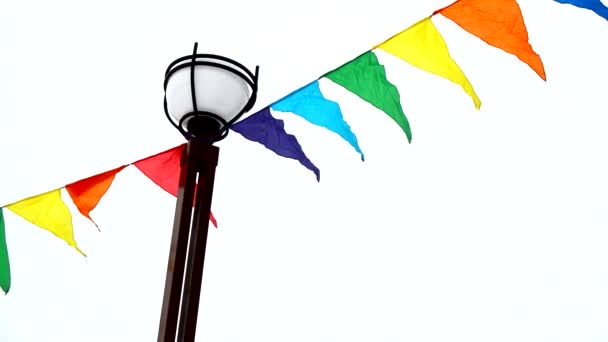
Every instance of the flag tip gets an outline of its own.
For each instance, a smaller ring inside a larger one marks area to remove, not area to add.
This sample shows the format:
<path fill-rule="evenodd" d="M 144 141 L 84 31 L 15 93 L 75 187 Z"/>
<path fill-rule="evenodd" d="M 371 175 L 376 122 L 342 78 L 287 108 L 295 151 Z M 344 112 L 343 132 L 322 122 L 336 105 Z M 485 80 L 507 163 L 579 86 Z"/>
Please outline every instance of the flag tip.
<path fill-rule="evenodd" d="M 101 232 L 100 228 L 99 228 L 98 224 L 91 219 L 91 221 L 97 229 L 99 233 L 100 232 Z"/>

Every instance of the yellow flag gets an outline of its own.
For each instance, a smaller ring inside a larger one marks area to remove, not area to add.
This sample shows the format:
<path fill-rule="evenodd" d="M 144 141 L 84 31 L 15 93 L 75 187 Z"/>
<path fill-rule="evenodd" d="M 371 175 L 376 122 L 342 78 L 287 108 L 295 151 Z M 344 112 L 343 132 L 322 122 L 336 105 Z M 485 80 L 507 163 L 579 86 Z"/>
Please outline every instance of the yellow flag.
<path fill-rule="evenodd" d="M 464 90 L 473 100 L 477 109 L 481 107 L 481 102 L 468 79 L 460 68 L 450 55 L 447 45 L 445 41 L 433 23 L 430 17 L 428 17 L 379 45 L 377 47 L 402 59 L 416 67 L 426 71 L 443 77 L 461 86 Z"/>
<path fill-rule="evenodd" d="M 71 213 L 61 197 L 60 188 L 52 191 L 17 202 L 6 206 L 6 208 L 30 222 L 40 227 L 49 231 L 66 242 L 82 254 L 86 256 L 78 247 L 74 237 Z"/>

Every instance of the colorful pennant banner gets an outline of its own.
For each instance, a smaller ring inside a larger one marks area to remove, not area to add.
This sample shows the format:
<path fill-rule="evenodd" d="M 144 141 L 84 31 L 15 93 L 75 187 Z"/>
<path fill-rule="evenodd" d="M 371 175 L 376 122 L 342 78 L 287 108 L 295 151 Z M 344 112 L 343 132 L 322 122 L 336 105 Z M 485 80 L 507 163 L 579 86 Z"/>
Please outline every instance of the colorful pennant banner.
<path fill-rule="evenodd" d="M 352 60 L 322 76 L 341 86 L 386 114 L 402 129 L 411 144 L 412 130 L 401 103 L 401 95 L 396 86 L 387 79 L 385 68 L 379 61 L 373 49 L 380 49 L 393 55 L 420 69 L 442 77 L 460 86 L 471 99 L 478 110 L 481 102 L 468 78 L 450 54 L 448 45 L 433 22 L 433 16 L 441 15 L 451 20 L 465 31 L 479 38 L 488 45 L 495 47 L 515 56 L 525 63 L 545 81 L 546 75 L 542 60 L 529 43 L 528 33 L 520 7 L 515 0 L 458 0 L 451 5 L 436 11 L 429 17 L 425 18 Z M 249 140 L 260 144 L 280 156 L 295 160 L 315 174 L 317 181 L 320 181 L 320 170 L 306 155 L 296 137 L 285 130 L 283 121 L 272 117 L 272 111 L 292 113 L 301 117 L 310 123 L 333 132 L 350 144 L 364 161 L 364 155 L 354 132 L 344 118 L 340 105 L 324 96 L 317 79 L 256 113 L 233 125 L 231 129 Z M 118 173 L 128 166 L 124 165 L 100 174 L 89 177 L 54 190 L 7 205 L 0 209 L 0 288 L 7 294 L 11 287 L 11 276 L 3 208 L 8 210 L 37 226 L 53 234 L 84 255 L 75 241 L 71 213 L 61 195 L 61 190 L 65 189 L 78 211 L 98 228 L 91 215 L 109 189 Z M 177 196 L 182 156 L 186 145 L 182 145 L 132 163 L 137 168 L 154 183 L 173 196 Z M 608 20 L 608 8 L 599 0 L 554 0 L 559 3 L 587 9 Z M 211 213 L 210 220 L 217 228 L 217 222 Z"/>

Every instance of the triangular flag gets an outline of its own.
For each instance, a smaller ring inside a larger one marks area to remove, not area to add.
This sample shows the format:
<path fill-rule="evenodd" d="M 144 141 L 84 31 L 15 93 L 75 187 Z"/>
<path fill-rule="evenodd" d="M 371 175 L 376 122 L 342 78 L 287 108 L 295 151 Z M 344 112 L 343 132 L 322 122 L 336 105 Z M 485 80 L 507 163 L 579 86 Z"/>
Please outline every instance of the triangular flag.
<path fill-rule="evenodd" d="M 542 79 L 547 80 L 541 57 L 535 52 L 530 44 L 527 29 L 519 6 L 516 0 L 494 0 L 490 1 L 470 0 L 459 0 L 451 5 L 436 12 L 441 14 L 453 21 L 468 32 L 478 37 L 488 44 L 503 50 L 516 56 L 531 67 Z"/>
<path fill-rule="evenodd" d="M 417 23 L 378 46 L 381 49 L 392 54 L 421 69 L 445 78 L 461 86 L 466 93 L 472 98 L 476 108 L 480 108 L 481 102 L 469 81 L 462 70 L 452 58 L 445 41 L 429 17 Z"/>
<path fill-rule="evenodd" d="M 343 87 L 384 112 L 392 118 L 402 129 L 405 133 L 410 143 L 412 139 L 412 135 L 410 126 L 401 106 L 400 95 L 397 88 L 387 80 L 384 66 L 380 64 L 376 56 L 373 52 L 369 51 L 346 64 L 328 73 L 324 76 Z"/>
<path fill-rule="evenodd" d="M 314 81 L 306 86 L 294 92 L 270 106 L 274 110 L 284 112 L 290 112 L 302 117 L 311 123 L 318 126 L 323 127 L 338 134 L 345 140 L 361 155 L 361 159 L 364 160 L 364 156 L 358 144 L 357 138 L 346 121 L 344 119 L 340 107 L 336 102 L 326 99 L 321 92 L 318 81 Z"/>
<path fill-rule="evenodd" d="M 136 162 L 133 164 L 152 181 L 164 190 L 176 197 L 178 195 L 180 172 L 181 174 L 181 158 L 186 145 L 183 144 L 176 147 Z M 210 220 L 217 229 L 217 222 L 212 213 L 210 213 Z"/>
<path fill-rule="evenodd" d="M 268 106 L 258 112 L 233 125 L 231 129 L 240 134 L 247 139 L 261 144 L 268 149 L 283 157 L 293 159 L 298 161 L 305 167 L 315 173 L 318 182 L 320 178 L 320 170 L 309 160 L 295 136 L 286 132 L 284 128 L 284 124 L 283 120 L 277 119 L 272 116 Z"/>
<path fill-rule="evenodd" d="M 11 285 L 11 280 L 10 265 L 7 246 L 5 232 L 5 225 L 3 215 L 2 208 L 0 208 L 0 287 L 6 294 L 9 292 Z"/>
<path fill-rule="evenodd" d="M 39 227 L 47 230 L 63 240 L 83 255 L 86 256 L 78 247 L 74 237 L 71 213 L 61 197 L 60 188 L 37 196 L 28 198 L 6 206 L 6 208 L 33 224 Z"/>
<path fill-rule="evenodd" d="M 554 0 L 563 4 L 570 4 L 580 8 L 588 9 L 607 20 L 608 20 L 608 7 L 603 4 L 601 0 Z"/>
<path fill-rule="evenodd" d="M 181 164 L 181 158 L 185 147 L 185 143 L 176 147 L 160 153 L 138 161 L 133 164 L 152 181 L 164 190 L 176 197 L 178 193 Z"/>
<path fill-rule="evenodd" d="M 81 214 L 90 220 L 97 228 L 97 225 L 90 216 L 90 212 L 95 208 L 103 196 L 109 189 L 117 173 L 127 166 L 122 166 L 120 167 L 70 184 L 65 187 L 68 193 Z"/>

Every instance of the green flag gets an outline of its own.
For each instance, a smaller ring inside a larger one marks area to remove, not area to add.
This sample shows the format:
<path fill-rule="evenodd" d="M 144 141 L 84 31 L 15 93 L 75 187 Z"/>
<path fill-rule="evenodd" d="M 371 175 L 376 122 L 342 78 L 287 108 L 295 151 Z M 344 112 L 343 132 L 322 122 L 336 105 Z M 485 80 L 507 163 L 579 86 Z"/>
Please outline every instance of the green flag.
<path fill-rule="evenodd" d="M 5 227 L 3 215 L 2 208 L 0 208 L 0 287 L 6 294 L 9 292 L 11 284 L 10 266 L 7 247 L 5 233 Z"/>
<path fill-rule="evenodd" d="M 324 76 L 345 88 L 384 112 L 392 118 L 402 129 L 405 133 L 410 143 L 412 135 L 409 123 L 402 109 L 400 99 L 400 95 L 396 87 L 387 80 L 384 66 L 380 64 L 376 55 L 371 51 L 369 51 L 344 65 L 328 73 Z"/>

